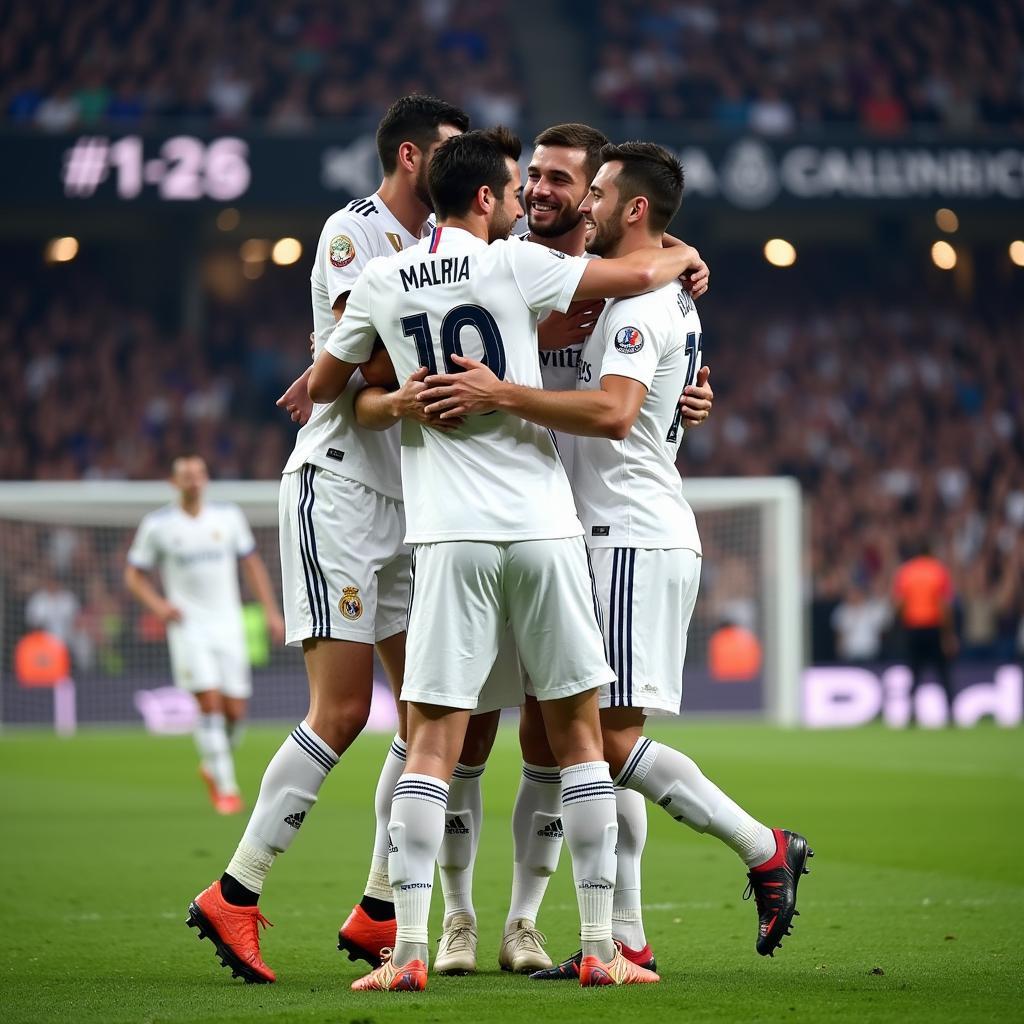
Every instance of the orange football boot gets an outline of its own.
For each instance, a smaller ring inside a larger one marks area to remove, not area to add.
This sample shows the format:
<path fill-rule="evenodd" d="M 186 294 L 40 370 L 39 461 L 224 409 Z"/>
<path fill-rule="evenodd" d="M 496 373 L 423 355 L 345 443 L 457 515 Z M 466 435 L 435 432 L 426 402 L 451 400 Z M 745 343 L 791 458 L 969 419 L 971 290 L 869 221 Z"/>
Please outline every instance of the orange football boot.
<path fill-rule="evenodd" d="M 338 932 L 338 950 L 348 953 L 349 961 L 364 960 L 374 968 L 380 967 L 383 961 L 382 954 L 385 949 L 390 950 L 395 945 L 397 928 L 397 923 L 394 918 L 383 921 L 374 920 L 357 904 Z"/>
<path fill-rule="evenodd" d="M 381 965 L 367 975 L 350 984 L 353 991 L 424 991 L 427 986 L 427 965 L 421 960 L 411 960 L 406 965 L 396 966 L 391 962 L 392 951 L 389 947 L 381 950 Z"/>
<path fill-rule="evenodd" d="M 214 807 L 217 813 L 223 815 L 229 815 L 240 813 L 244 808 L 244 803 L 240 795 L 236 793 L 234 794 L 219 794 L 214 801 Z"/>
<path fill-rule="evenodd" d="M 619 943 L 615 943 L 615 954 L 611 962 L 605 963 L 595 956 L 584 956 L 580 965 L 580 983 L 582 987 L 655 983 L 660 981 L 660 976 L 656 973 L 632 962 L 624 957 Z"/>
<path fill-rule="evenodd" d="M 228 903 L 223 896 L 219 879 L 190 902 L 186 925 L 199 929 L 199 940 L 208 937 L 213 943 L 222 966 L 230 967 L 233 977 L 242 977 L 246 983 L 270 983 L 276 981 L 276 975 L 261 958 L 259 940 L 259 925 L 272 926 L 256 906 L 239 906 Z"/>

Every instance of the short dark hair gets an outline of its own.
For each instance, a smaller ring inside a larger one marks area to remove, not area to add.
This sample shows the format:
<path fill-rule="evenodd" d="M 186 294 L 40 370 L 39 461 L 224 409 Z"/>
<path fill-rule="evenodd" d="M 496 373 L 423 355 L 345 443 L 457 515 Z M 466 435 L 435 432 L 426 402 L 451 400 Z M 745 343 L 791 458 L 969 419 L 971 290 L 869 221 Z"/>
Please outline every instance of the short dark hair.
<path fill-rule="evenodd" d="M 585 166 L 588 177 L 587 185 L 593 180 L 602 162 L 602 149 L 610 144 L 608 139 L 601 131 L 582 123 L 564 123 L 549 127 L 540 133 L 534 140 L 534 145 L 555 146 L 573 149 L 582 149 L 585 153 Z"/>
<path fill-rule="evenodd" d="M 437 150 L 428 167 L 428 188 L 438 220 L 467 213 L 479 189 L 486 184 L 496 196 L 502 197 L 511 177 L 505 158 L 518 162 L 522 149 L 520 139 L 506 128 L 499 126 L 491 129 L 469 131 L 446 140 Z"/>
<path fill-rule="evenodd" d="M 622 201 L 639 196 L 647 197 L 650 206 L 649 222 L 652 232 L 664 232 L 680 207 L 684 188 L 684 170 L 678 159 L 665 148 L 652 143 L 627 142 L 620 145 L 608 144 L 601 151 L 602 163 L 618 161 L 623 165 L 616 182 Z"/>
<path fill-rule="evenodd" d="M 437 140 L 439 126 L 451 125 L 464 132 L 469 128 L 469 116 L 458 107 L 432 96 L 420 94 L 412 94 L 400 98 L 391 105 L 379 124 L 376 135 L 377 150 L 385 174 L 393 174 L 397 165 L 397 150 L 403 142 L 411 142 L 424 151 Z"/>

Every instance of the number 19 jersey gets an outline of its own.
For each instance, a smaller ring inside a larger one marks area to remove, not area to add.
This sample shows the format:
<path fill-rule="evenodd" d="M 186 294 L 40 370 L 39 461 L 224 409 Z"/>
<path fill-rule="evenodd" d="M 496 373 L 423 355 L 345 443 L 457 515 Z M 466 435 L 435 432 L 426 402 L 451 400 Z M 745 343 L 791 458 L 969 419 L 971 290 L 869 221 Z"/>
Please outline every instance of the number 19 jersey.
<path fill-rule="evenodd" d="M 701 357 L 701 325 L 692 300 L 676 281 L 650 293 L 608 302 L 583 348 L 577 368 L 577 389 L 596 390 L 605 376 L 619 376 L 637 380 L 648 390 L 632 428 L 624 440 L 579 436 L 575 448 L 573 487 L 589 547 L 684 548 L 702 552 L 693 512 L 682 494 L 682 482 L 675 461 L 683 431 L 678 403 L 683 388 L 693 383 Z"/>
<path fill-rule="evenodd" d="M 536 328 L 539 316 L 553 309 L 567 310 L 587 263 L 532 243 L 509 240 L 490 244 L 462 229 L 441 226 L 429 238 L 391 258 L 370 261 L 350 295 L 345 314 L 326 344 L 327 351 L 344 362 L 361 363 L 369 357 L 375 336 L 380 335 L 401 381 L 423 365 L 433 372 L 459 372 L 453 353 L 484 361 L 499 378 L 536 389 L 542 386 L 537 354 Z M 548 430 L 499 411 L 468 418 L 461 428 L 446 433 L 407 420 L 402 422 L 402 474 L 408 524 L 407 543 L 424 543 L 455 540 L 514 541 L 578 536 L 582 531 L 567 478 Z"/>

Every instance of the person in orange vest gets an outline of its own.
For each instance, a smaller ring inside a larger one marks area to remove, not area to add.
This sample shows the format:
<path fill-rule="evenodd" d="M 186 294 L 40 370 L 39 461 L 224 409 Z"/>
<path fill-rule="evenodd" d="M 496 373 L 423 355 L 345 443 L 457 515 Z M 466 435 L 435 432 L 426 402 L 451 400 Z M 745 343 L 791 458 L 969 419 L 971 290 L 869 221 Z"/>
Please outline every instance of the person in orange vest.
<path fill-rule="evenodd" d="M 952 710 L 953 693 L 951 679 L 951 664 L 957 653 L 957 641 L 952 612 L 953 590 L 951 575 L 945 565 L 933 555 L 927 541 L 918 545 L 915 554 L 898 569 L 893 582 L 892 592 L 898 622 L 903 635 L 912 677 L 912 697 L 920 685 L 925 668 L 934 668 Z"/>

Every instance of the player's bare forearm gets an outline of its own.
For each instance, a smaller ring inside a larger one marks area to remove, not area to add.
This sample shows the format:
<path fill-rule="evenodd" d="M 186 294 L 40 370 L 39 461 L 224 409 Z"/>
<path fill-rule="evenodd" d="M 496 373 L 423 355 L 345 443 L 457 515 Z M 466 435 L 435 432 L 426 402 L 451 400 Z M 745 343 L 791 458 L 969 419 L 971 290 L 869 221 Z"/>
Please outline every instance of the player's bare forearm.
<path fill-rule="evenodd" d="M 354 411 L 358 424 L 367 429 L 378 431 L 386 430 L 400 421 L 401 417 L 396 410 L 392 392 L 382 387 L 367 387 L 358 392 L 354 404 Z"/>
<path fill-rule="evenodd" d="M 485 364 L 455 354 L 452 361 L 465 368 L 463 373 L 430 376 L 418 399 L 425 404 L 425 411 L 443 420 L 499 410 L 508 412 L 545 427 L 584 436 L 608 437 L 618 439 L 626 436 L 635 418 L 639 403 L 633 403 L 620 394 L 612 394 L 605 390 L 557 392 L 539 390 L 499 380 Z"/>
<path fill-rule="evenodd" d="M 685 274 L 695 271 L 704 264 L 697 251 L 687 244 L 666 248 L 644 248 L 614 259 L 593 260 L 588 262 L 574 295 L 574 301 L 583 299 L 625 297 L 644 293 L 663 286 Z"/>
<path fill-rule="evenodd" d="M 258 552 L 254 551 L 241 560 L 243 572 L 250 587 L 263 609 L 269 631 L 274 642 L 279 643 L 284 639 L 284 623 L 265 564 Z"/>
<path fill-rule="evenodd" d="M 145 572 L 132 565 L 125 567 L 124 582 L 127 589 L 144 607 L 163 621 L 175 621 L 181 618 L 180 613 L 155 588 Z"/>
<path fill-rule="evenodd" d="M 308 382 L 308 392 L 311 400 L 315 403 L 321 404 L 333 402 L 341 395 L 358 364 L 341 361 L 324 349 L 319 355 L 311 370 Z"/>

